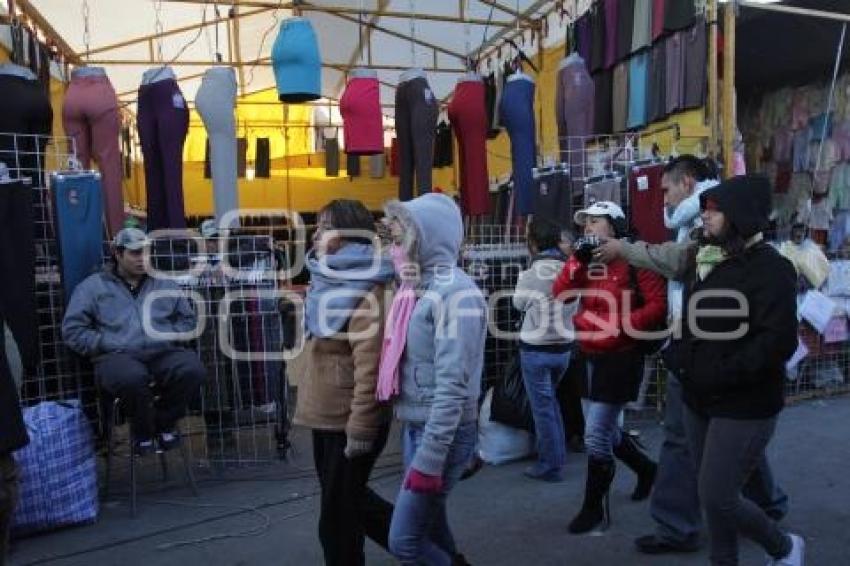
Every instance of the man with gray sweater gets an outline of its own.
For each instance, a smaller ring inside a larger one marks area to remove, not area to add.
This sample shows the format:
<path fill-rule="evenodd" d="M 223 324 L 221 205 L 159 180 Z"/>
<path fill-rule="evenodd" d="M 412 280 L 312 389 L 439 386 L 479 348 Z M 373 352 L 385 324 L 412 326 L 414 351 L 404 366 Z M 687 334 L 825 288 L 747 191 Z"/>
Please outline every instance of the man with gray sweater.
<path fill-rule="evenodd" d="M 90 276 L 77 286 L 73 293 L 62 324 L 62 336 L 67 345 L 77 353 L 93 360 L 97 384 L 107 393 L 121 398 L 127 411 L 132 418 L 131 428 L 137 454 L 144 455 L 157 450 L 167 450 L 179 444 L 176 424 L 206 378 L 206 371 L 195 353 L 178 345 L 175 341 L 191 338 L 196 327 L 196 316 L 187 299 L 174 281 L 147 275 L 143 253 L 149 242 L 143 231 L 133 228 L 125 228 L 116 235 L 114 242 L 114 264 Z"/>

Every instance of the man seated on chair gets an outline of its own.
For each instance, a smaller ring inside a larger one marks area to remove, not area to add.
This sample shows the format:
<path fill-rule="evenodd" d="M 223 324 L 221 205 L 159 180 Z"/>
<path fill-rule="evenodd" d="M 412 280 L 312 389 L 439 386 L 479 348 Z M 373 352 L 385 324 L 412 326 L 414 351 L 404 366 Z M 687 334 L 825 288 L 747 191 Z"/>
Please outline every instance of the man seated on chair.
<path fill-rule="evenodd" d="M 97 385 L 108 394 L 121 399 L 123 408 L 131 418 L 131 431 L 136 454 L 143 455 L 159 450 L 167 450 L 178 445 L 177 421 L 184 416 L 187 404 L 197 395 L 207 373 L 198 356 L 174 341 L 175 334 L 192 332 L 196 326 L 196 316 L 189 302 L 175 282 L 145 272 L 144 252 L 149 242 L 144 232 L 135 228 L 125 228 L 118 233 L 113 242 L 114 262 L 101 272 L 91 275 L 77 286 L 73 293 L 62 324 L 62 337 L 71 349 L 93 361 Z"/>

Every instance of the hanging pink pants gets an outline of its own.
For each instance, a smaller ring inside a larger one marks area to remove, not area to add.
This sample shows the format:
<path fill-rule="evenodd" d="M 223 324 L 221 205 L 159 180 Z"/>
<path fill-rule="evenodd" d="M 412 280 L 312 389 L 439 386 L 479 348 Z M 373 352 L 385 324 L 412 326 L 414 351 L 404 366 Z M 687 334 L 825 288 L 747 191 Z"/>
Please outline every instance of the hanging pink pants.
<path fill-rule="evenodd" d="M 122 228 L 125 219 L 122 183 L 122 167 L 119 140 L 121 124 L 116 94 L 107 76 L 72 77 L 65 97 L 62 110 L 63 125 L 66 135 L 74 140 L 77 156 L 84 168 L 89 168 L 93 156 L 101 172 L 104 203 L 104 211 L 110 237 L 114 235 Z"/>
<path fill-rule="evenodd" d="M 346 153 L 357 155 L 372 155 L 384 153 L 383 136 L 383 122 L 380 103 L 380 90 L 378 78 L 351 78 L 340 100 L 340 110 L 344 123 L 344 141 Z"/>
<path fill-rule="evenodd" d="M 464 81 L 458 83 L 448 108 L 448 115 L 458 142 L 459 147 L 461 204 L 464 214 L 475 216 L 489 213 L 491 205 L 489 193 L 489 185 L 486 149 L 488 126 L 485 98 L 485 84 L 479 81 Z"/>

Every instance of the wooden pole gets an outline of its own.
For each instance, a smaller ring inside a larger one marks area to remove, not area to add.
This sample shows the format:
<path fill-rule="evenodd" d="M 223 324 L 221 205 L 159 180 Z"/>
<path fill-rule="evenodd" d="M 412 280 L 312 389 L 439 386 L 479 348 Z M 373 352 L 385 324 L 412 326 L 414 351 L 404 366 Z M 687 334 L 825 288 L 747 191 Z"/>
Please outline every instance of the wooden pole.
<path fill-rule="evenodd" d="M 240 30 L 238 14 L 239 7 L 235 4 L 232 9 L 234 17 L 232 23 L 232 37 L 233 47 L 232 47 L 238 75 L 240 92 L 241 96 L 245 96 L 245 89 L 246 85 L 244 67 L 243 63 L 240 36 Z"/>
<path fill-rule="evenodd" d="M 724 5 L 724 65 L 722 111 L 722 120 L 723 126 L 722 135 L 724 174 L 725 178 L 733 177 L 733 165 L 734 141 L 736 132 L 735 99 L 736 25 L 736 7 L 734 2 Z"/>
<path fill-rule="evenodd" d="M 719 97 L 718 55 L 717 53 L 719 22 L 718 17 L 718 0 L 708 0 L 709 16 L 709 45 L 708 54 L 709 58 L 708 65 L 708 101 L 707 108 L 710 133 L 710 146 L 709 153 L 716 156 L 718 151 L 719 135 Z"/>

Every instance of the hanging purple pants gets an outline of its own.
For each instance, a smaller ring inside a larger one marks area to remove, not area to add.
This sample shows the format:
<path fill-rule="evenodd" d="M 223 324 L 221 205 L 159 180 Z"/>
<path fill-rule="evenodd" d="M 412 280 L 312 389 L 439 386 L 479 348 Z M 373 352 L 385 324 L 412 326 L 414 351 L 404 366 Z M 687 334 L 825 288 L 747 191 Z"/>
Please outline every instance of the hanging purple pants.
<path fill-rule="evenodd" d="M 139 89 L 137 123 L 144 161 L 147 201 L 147 229 L 152 230 L 168 228 L 181 229 L 186 227 L 182 180 L 183 168 L 182 164 L 183 148 L 188 129 L 189 113 L 186 102 L 176 82 L 172 79 L 166 79 L 154 83 L 141 85 Z"/>

